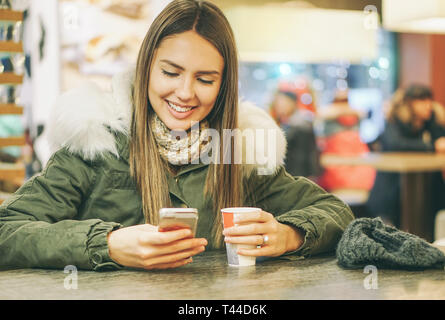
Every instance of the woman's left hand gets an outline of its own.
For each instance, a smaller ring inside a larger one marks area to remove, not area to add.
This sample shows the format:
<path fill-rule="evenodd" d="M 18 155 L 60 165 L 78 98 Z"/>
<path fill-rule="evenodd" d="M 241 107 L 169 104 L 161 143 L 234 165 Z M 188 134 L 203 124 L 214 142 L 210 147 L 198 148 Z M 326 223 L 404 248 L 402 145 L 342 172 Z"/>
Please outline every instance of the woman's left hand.
<path fill-rule="evenodd" d="M 223 230 L 226 243 L 241 244 L 260 245 L 260 248 L 250 249 L 238 249 L 238 254 L 249 256 L 279 256 L 287 252 L 296 250 L 304 243 L 304 232 L 300 230 L 278 222 L 271 213 L 263 211 L 237 215 L 234 219 L 235 226 Z M 266 235 L 268 240 L 266 244 L 264 242 Z"/>

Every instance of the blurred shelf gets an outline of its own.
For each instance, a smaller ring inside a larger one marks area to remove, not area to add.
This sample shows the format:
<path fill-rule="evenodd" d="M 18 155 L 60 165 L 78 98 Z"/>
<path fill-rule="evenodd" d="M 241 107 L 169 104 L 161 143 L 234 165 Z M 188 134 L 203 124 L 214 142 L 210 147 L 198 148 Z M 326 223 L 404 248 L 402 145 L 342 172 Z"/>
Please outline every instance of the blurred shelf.
<path fill-rule="evenodd" d="M 4 41 L 0 41 L 0 52 L 23 52 L 23 46 L 22 42 Z"/>
<path fill-rule="evenodd" d="M 10 163 L 0 162 L 0 180 L 4 181 L 5 184 L 10 184 L 17 187 L 17 188 L 24 183 L 26 173 L 25 166 L 22 162 L 16 163 Z M 0 84 L 17 85 L 22 84 L 24 76 L 16 74 L 12 72 L 2 72 L 0 75 Z M 23 46 L 22 42 L 6 41 L 0 41 L 0 52 L 4 52 L 23 53 Z M 23 12 L 5 9 L 0 9 L 0 21 L 23 21 Z M 23 107 L 10 103 L 0 103 L 0 115 L 11 114 L 23 115 Z M 23 146 L 26 144 L 26 140 L 24 136 L 14 137 L 0 138 L 0 147 L 19 146 Z M 0 203 L 7 199 L 11 194 L 0 190 Z M 3 190 L 10 191 L 8 187 Z"/>
<path fill-rule="evenodd" d="M 25 167 L 23 163 L 6 163 L 0 162 L 0 180 L 9 180 L 18 181 L 16 180 L 24 181 L 25 177 Z"/>
<path fill-rule="evenodd" d="M 23 79 L 23 75 L 18 75 L 14 73 L 10 72 L 3 72 L 5 73 L 0 73 L 0 84 L 22 84 Z"/>
<path fill-rule="evenodd" d="M 23 107 L 13 104 L 6 104 L 0 103 L 0 114 L 15 114 L 19 115 L 23 114 Z"/>
<path fill-rule="evenodd" d="M 0 20 L 13 21 L 22 21 L 23 19 L 23 12 L 6 9 L 0 9 Z"/>
<path fill-rule="evenodd" d="M 19 146 L 21 146 L 25 145 L 26 141 L 24 136 L 20 136 L 18 137 L 14 137 L 0 138 L 0 147 Z"/>

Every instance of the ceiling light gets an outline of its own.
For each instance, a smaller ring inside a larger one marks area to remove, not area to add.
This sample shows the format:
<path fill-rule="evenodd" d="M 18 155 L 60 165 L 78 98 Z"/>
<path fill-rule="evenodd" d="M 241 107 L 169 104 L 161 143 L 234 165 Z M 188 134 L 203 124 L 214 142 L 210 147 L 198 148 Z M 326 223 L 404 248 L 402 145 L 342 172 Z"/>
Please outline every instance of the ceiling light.
<path fill-rule="evenodd" d="M 419 33 L 445 34 L 445 1 L 441 0 L 424 0 L 420 1 L 416 0 L 383 0 L 382 4 L 383 20 L 383 25 L 385 29 L 396 32 Z"/>
<path fill-rule="evenodd" d="M 276 4 L 260 6 L 236 6 L 225 9 L 225 13 L 233 29 L 242 61 L 256 62 L 265 61 L 277 62 L 278 61 L 316 63 L 331 62 L 335 60 L 341 60 L 353 63 L 359 63 L 364 59 L 374 60 L 378 55 L 377 31 L 379 18 L 378 13 L 373 11 L 339 10 L 313 8 L 291 7 Z"/>

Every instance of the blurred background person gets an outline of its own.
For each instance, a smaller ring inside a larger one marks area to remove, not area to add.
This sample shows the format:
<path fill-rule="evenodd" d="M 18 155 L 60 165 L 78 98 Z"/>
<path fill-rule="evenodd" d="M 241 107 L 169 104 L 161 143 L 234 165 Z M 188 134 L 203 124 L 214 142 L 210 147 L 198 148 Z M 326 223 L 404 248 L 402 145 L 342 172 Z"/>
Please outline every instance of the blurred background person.
<path fill-rule="evenodd" d="M 377 140 L 378 150 L 384 152 L 401 152 L 405 151 L 428 152 L 445 152 L 445 110 L 443 106 L 433 100 L 432 90 L 426 86 L 414 84 L 404 89 L 398 89 L 394 94 L 388 111 L 385 129 Z M 400 174 L 388 172 L 378 172 L 367 203 L 367 211 L 374 216 L 380 216 L 387 222 L 399 228 L 400 222 Z M 432 174 L 432 202 L 434 213 L 445 206 L 445 189 L 443 179 L 440 171 Z"/>
<path fill-rule="evenodd" d="M 270 106 L 270 114 L 275 120 L 285 133 L 288 144 L 285 163 L 286 170 L 291 174 L 295 176 L 304 176 L 316 182 L 321 171 L 319 155 L 319 151 L 317 147 L 313 124 L 315 109 L 313 102 L 306 104 L 300 102 L 298 96 L 304 89 L 304 85 L 300 90 L 292 83 L 283 81 L 279 83 L 278 89 L 274 96 Z"/>
<path fill-rule="evenodd" d="M 329 154 L 341 156 L 360 156 L 370 151 L 368 145 L 361 139 L 359 130 L 360 124 L 363 114 L 350 106 L 348 96 L 348 90 L 338 90 L 332 103 L 319 112 L 318 116 L 322 129 L 322 135 L 319 139 L 322 154 Z M 322 175 L 319 180 L 319 184 L 325 189 L 348 198 L 352 195 L 360 200 L 357 202 L 365 202 L 369 192 L 374 182 L 375 176 L 375 169 L 370 166 L 357 166 L 331 165 L 325 167 Z"/>

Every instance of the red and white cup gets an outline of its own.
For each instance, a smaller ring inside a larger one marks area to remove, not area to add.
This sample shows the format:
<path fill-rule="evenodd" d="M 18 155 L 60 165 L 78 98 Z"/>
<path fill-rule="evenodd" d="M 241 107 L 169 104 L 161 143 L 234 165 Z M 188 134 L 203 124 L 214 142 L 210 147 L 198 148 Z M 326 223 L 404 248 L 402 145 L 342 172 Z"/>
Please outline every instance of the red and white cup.
<path fill-rule="evenodd" d="M 226 243 L 226 248 L 228 263 L 231 266 L 250 266 L 255 265 L 256 261 L 256 257 L 252 256 L 246 256 L 237 254 L 237 249 L 254 249 L 258 247 L 255 245 Z M 224 228 L 227 228 L 238 225 L 233 222 L 235 216 L 254 212 L 259 212 L 262 210 L 260 208 L 250 207 L 233 207 L 229 208 L 220 209 L 223 217 L 223 222 Z"/>

